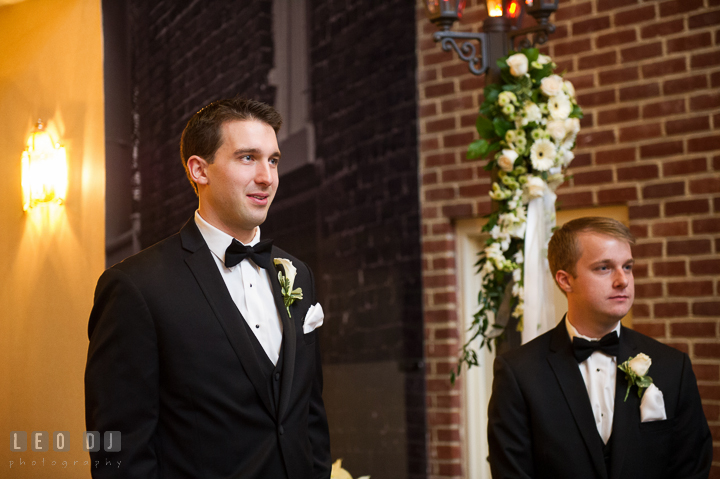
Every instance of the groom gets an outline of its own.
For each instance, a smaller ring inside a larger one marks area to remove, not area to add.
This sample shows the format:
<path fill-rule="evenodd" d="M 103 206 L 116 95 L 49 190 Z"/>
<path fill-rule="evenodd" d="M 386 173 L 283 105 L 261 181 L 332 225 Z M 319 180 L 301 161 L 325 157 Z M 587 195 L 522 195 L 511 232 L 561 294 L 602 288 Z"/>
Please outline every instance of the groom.
<path fill-rule="evenodd" d="M 156 478 L 329 479 L 331 466 L 328 427 L 322 397 L 322 375 L 316 327 L 322 324 L 322 309 L 317 303 L 312 273 L 306 264 L 271 244 L 271 240 L 260 240 L 260 229 L 277 190 L 280 155 L 276 135 L 283 120 L 272 107 L 255 101 L 236 98 L 214 102 L 196 113 L 189 121 L 181 138 L 181 157 L 191 183 L 199 198 L 199 208 L 180 232 L 107 270 L 99 280 L 88 328 L 90 341 L 85 377 L 87 431 L 120 431 L 120 452 L 91 452 L 93 477 Z M 109 458 L 114 467 L 104 466 Z"/>
<path fill-rule="evenodd" d="M 586 217 L 569 222 L 555 232 L 549 244 L 548 259 L 557 284 L 568 298 L 568 313 L 556 328 L 515 350 L 500 356 L 495 360 L 493 389 L 489 407 L 489 460 L 494 479 L 518 478 L 587 479 L 655 479 L 708 478 L 712 458 L 712 440 L 703 411 L 696 381 L 687 355 L 621 325 L 619 320 L 630 311 L 634 298 L 633 261 L 631 250 L 634 238 L 624 225 L 608 218 Z M 637 386 L 632 386 L 626 399 L 628 382 L 617 366 L 642 352 L 653 362 L 647 373 L 655 384 L 639 399 Z"/>

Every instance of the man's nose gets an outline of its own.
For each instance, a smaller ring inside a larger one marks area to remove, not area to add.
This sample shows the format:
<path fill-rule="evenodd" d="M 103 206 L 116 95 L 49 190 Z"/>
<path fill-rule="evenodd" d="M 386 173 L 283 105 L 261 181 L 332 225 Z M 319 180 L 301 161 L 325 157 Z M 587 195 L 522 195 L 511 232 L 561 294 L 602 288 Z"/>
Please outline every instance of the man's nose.
<path fill-rule="evenodd" d="M 624 288 L 628 285 L 629 281 L 628 274 L 632 274 L 627 272 L 622 268 L 620 268 L 615 271 L 614 278 L 613 286 L 620 289 Z"/>
<path fill-rule="evenodd" d="M 271 185 L 272 181 L 271 167 L 268 161 L 260 161 L 256 163 L 255 179 L 254 179 L 257 184 L 264 185 Z"/>

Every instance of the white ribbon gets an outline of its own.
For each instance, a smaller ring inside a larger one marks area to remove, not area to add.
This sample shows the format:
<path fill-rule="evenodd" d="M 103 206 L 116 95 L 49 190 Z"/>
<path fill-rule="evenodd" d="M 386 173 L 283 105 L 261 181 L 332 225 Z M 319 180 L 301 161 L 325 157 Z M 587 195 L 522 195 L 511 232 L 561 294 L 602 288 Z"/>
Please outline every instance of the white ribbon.
<path fill-rule="evenodd" d="M 547 258 L 547 246 L 555 224 L 555 206 L 556 194 L 547 190 L 543 197 L 535 198 L 529 202 L 527 214 L 527 225 L 524 250 L 524 309 L 522 339 L 523 344 L 529 341 L 555 326 L 555 314 L 553 300 L 553 283 Z"/>

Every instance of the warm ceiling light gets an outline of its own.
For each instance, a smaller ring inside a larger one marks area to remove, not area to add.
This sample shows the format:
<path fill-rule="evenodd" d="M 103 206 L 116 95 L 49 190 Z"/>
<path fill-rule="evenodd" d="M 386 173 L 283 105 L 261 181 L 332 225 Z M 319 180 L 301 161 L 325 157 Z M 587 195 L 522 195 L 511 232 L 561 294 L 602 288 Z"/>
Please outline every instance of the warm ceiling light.
<path fill-rule="evenodd" d="M 22 153 L 22 169 L 23 209 L 26 211 L 40 203 L 53 202 L 61 204 L 65 201 L 68 179 L 68 169 L 65 148 L 54 142 L 49 134 L 44 130 L 42 121 L 38 120 L 37 129 L 28 137 L 26 150 Z"/>

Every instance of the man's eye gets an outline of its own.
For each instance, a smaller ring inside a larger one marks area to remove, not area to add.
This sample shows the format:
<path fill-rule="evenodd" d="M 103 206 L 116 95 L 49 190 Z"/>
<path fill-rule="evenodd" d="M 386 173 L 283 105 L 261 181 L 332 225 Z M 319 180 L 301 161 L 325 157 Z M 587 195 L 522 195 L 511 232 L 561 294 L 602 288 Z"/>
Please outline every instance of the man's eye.
<path fill-rule="evenodd" d="M 632 271 L 633 267 L 633 265 L 627 265 L 623 268 L 628 271 Z"/>
<path fill-rule="evenodd" d="M 269 161 L 269 163 L 274 165 L 278 165 L 279 161 L 279 159 L 277 158 L 270 158 Z"/>

